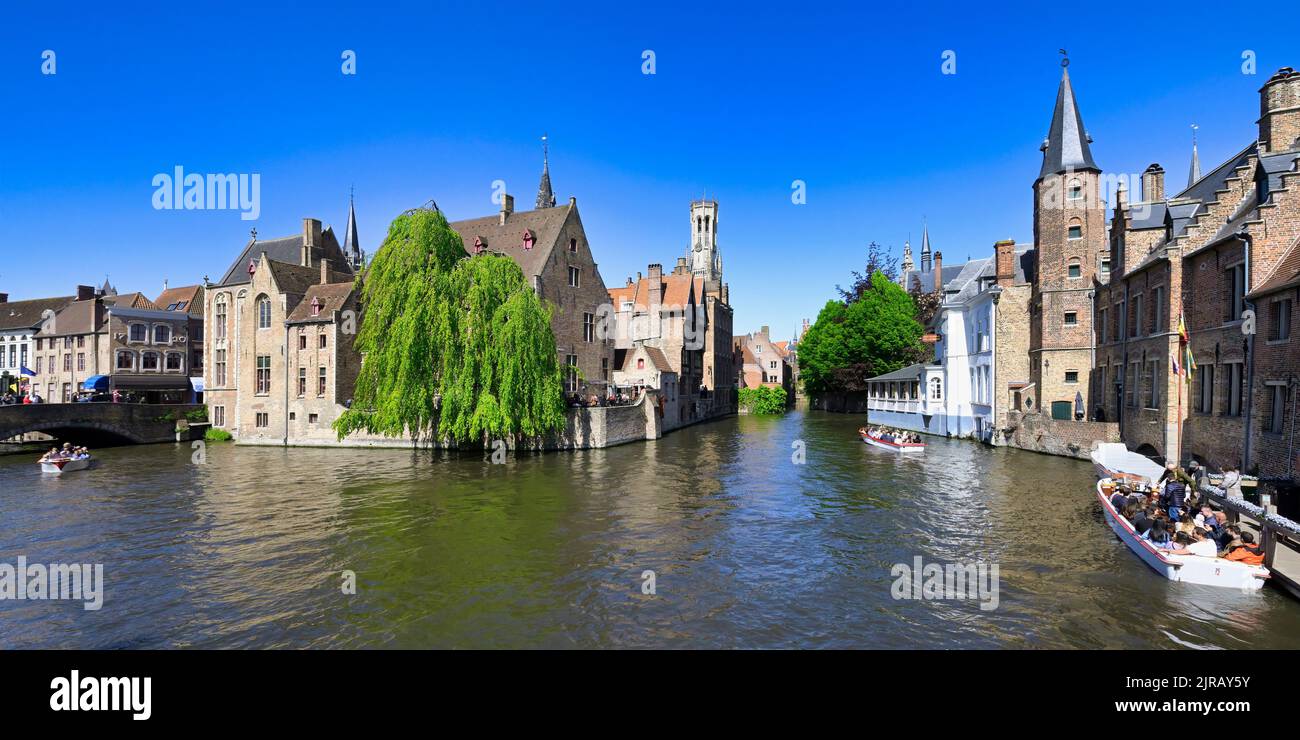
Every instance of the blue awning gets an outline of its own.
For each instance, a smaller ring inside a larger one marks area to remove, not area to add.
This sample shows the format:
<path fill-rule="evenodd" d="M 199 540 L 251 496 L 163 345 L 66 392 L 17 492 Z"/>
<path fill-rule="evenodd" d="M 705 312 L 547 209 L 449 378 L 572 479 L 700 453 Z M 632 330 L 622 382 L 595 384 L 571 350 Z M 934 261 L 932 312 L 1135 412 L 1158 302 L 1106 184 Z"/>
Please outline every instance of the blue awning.
<path fill-rule="evenodd" d="M 109 386 L 110 380 L 109 376 L 105 375 L 94 375 L 84 380 L 82 386 L 84 390 L 107 391 Z"/>
<path fill-rule="evenodd" d="M 189 379 L 193 390 L 200 393 L 204 391 L 204 378 L 192 376 Z"/>

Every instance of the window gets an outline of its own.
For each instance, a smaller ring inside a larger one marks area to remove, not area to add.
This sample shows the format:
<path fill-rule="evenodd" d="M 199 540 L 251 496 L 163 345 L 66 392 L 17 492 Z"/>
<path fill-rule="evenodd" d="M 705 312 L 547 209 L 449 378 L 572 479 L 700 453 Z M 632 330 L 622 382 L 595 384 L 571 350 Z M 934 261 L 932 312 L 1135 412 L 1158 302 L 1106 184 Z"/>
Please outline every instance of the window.
<path fill-rule="evenodd" d="M 565 355 L 565 363 L 566 367 L 565 382 L 566 392 L 572 393 L 576 393 L 578 389 L 578 370 L 577 366 L 578 360 L 577 355 Z M 641 366 L 640 361 L 637 365 Z"/>
<path fill-rule="evenodd" d="M 62 397 L 64 403 L 70 403 L 72 399 L 72 384 L 68 383 L 62 383 Z"/>
<path fill-rule="evenodd" d="M 1077 240 L 1082 238 L 1082 227 L 1078 224 L 1071 224 L 1068 228 L 1068 238 L 1071 240 Z"/>
<path fill-rule="evenodd" d="M 38 376 L 43 373 L 43 356 L 37 356 L 35 362 L 35 372 Z"/>
<path fill-rule="evenodd" d="M 271 387 L 271 357 L 268 355 L 260 355 L 256 357 L 255 374 L 256 389 L 255 391 L 257 395 L 266 395 L 270 393 Z"/>
<path fill-rule="evenodd" d="M 147 341 L 147 327 L 143 324 L 134 324 L 134 323 L 129 326 L 129 341 L 134 342 L 143 342 Z"/>
<path fill-rule="evenodd" d="M 1077 326 L 1078 320 L 1077 312 L 1070 311 L 1064 313 L 1064 326 L 1071 327 Z"/>
<path fill-rule="evenodd" d="M 1103 257 L 1100 261 L 1099 271 L 1103 277 L 1109 276 L 1111 265 L 1111 260 L 1107 257 Z"/>
<path fill-rule="evenodd" d="M 201 348 L 195 348 L 193 351 L 192 370 L 200 372 L 204 369 L 204 350 Z"/>
<path fill-rule="evenodd" d="M 608 381 L 609 379 L 609 360 L 606 356 L 601 359 L 601 371 L 602 379 Z"/>
<path fill-rule="evenodd" d="M 1079 379 L 1079 375 L 1078 371 L 1072 370 L 1066 370 L 1064 376 L 1064 382 L 1068 384 L 1077 384 Z"/>
<path fill-rule="evenodd" d="M 165 344 L 171 342 L 171 328 L 166 325 L 155 325 L 153 331 L 153 342 L 156 344 Z"/>
<path fill-rule="evenodd" d="M 85 336 L 77 336 L 76 341 L 76 345 L 78 349 L 84 348 L 85 344 Z"/>
<path fill-rule="evenodd" d="M 314 413 L 310 413 L 308 419 L 309 423 L 314 424 L 318 423 L 318 414 Z"/>
<path fill-rule="evenodd" d="M 141 353 L 141 371 L 157 371 L 159 368 L 159 355 L 157 352 L 147 351 Z"/>
<path fill-rule="evenodd" d="M 225 293 L 217 297 L 214 309 L 215 320 L 216 324 L 215 329 L 215 338 L 222 339 L 226 337 L 227 306 Z"/>
<path fill-rule="evenodd" d="M 580 269 L 576 267 L 570 266 L 568 270 L 569 283 L 570 287 L 580 287 Z"/>
<path fill-rule="evenodd" d="M 583 331 L 584 341 L 590 343 L 595 341 L 595 316 L 591 313 L 583 313 Z"/>
<path fill-rule="evenodd" d="M 327 348 L 327 335 L 325 332 L 321 332 L 318 336 L 318 348 L 323 349 Z"/>
<path fill-rule="evenodd" d="M 84 352 L 78 352 L 77 355 L 77 371 L 84 371 L 86 367 L 85 354 Z"/>
<path fill-rule="evenodd" d="M 1196 380 L 1198 386 L 1194 402 L 1194 411 L 1201 413 L 1209 414 L 1214 412 L 1214 385 L 1215 365 L 1206 365 L 1198 369 Z"/>
<path fill-rule="evenodd" d="M 298 373 L 298 381 L 297 396 L 301 398 L 305 396 L 306 392 L 306 384 L 307 380 L 306 373 L 307 372 L 305 367 L 300 367 Z"/>
<path fill-rule="evenodd" d="M 42 342 L 43 342 L 42 338 L 37 337 L 35 345 L 35 349 L 39 351 L 40 350 L 42 349 Z"/>
<path fill-rule="evenodd" d="M 1223 415 L 1230 416 L 1238 416 L 1242 414 L 1243 399 L 1244 365 L 1240 362 L 1226 363 L 1226 370 L 1224 374 L 1226 407 Z"/>
<path fill-rule="evenodd" d="M 645 365 L 644 364 L 644 358 L 638 358 L 637 361 L 637 370 L 644 369 Z"/>
<path fill-rule="evenodd" d="M 318 369 L 317 395 L 322 397 L 325 396 L 327 388 L 327 368 L 321 365 Z"/>
<path fill-rule="evenodd" d="M 264 428 L 269 427 L 269 414 L 264 412 L 258 412 L 255 416 L 255 425 L 260 428 Z"/>
<path fill-rule="evenodd" d="M 181 353 L 175 352 L 168 352 L 165 358 L 165 369 L 169 371 L 182 371 L 182 357 Z"/>
<path fill-rule="evenodd" d="M 1139 362 L 1130 363 L 1127 384 L 1127 405 L 1130 407 L 1136 407 L 1138 402 L 1139 394 Z"/>
<path fill-rule="evenodd" d="M 271 302 L 268 296 L 262 295 L 257 300 L 257 327 L 260 329 L 266 329 L 271 327 Z"/>
<path fill-rule="evenodd" d="M 307 338 L 305 333 L 300 333 L 298 339 L 299 350 L 305 350 L 307 346 Z"/>
<path fill-rule="evenodd" d="M 63 356 L 63 371 L 71 371 L 72 367 L 72 353 L 65 353 Z"/>
<path fill-rule="evenodd" d="M 1133 296 L 1132 311 L 1132 319 L 1129 323 L 1129 333 L 1130 337 L 1136 337 L 1141 336 L 1141 327 L 1143 316 L 1143 296 L 1139 294 Z"/>
<path fill-rule="evenodd" d="M 212 409 L 212 420 L 213 426 L 220 427 L 225 427 L 225 406 L 214 406 Z"/>
<path fill-rule="evenodd" d="M 321 309 L 321 304 L 317 296 L 313 296 L 310 306 L 310 312 L 311 316 L 315 317 L 320 315 Z"/>
<path fill-rule="evenodd" d="M 226 361 L 226 350 L 223 348 L 215 350 L 214 377 L 215 384 L 219 387 L 224 387 L 226 383 L 227 362 Z"/>
<path fill-rule="evenodd" d="M 1292 309 L 1292 298 L 1274 300 L 1270 306 L 1270 323 L 1268 341 L 1273 342 L 1289 340 Z"/>
<path fill-rule="evenodd" d="M 134 369 L 134 356 L 132 352 L 128 351 L 118 351 L 116 355 L 116 369 L 129 371 Z"/>
<path fill-rule="evenodd" d="M 1269 403 L 1268 417 L 1265 421 L 1265 429 L 1272 434 L 1282 434 L 1284 430 L 1287 389 L 1286 385 L 1281 383 L 1268 383 Z"/>
<path fill-rule="evenodd" d="M 1244 264 L 1239 264 L 1226 269 L 1224 275 L 1225 292 L 1224 321 L 1230 322 L 1242 319 L 1245 288 L 1245 273 Z"/>
<path fill-rule="evenodd" d="M 1083 200 L 1083 190 L 1082 186 L 1078 180 L 1072 180 L 1069 185 L 1068 192 L 1068 200 Z"/>
<path fill-rule="evenodd" d="M 942 383 L 940 378 L 937 377 L 930 380 L 930 400 L 934 401 L 938 401 L 942 400 Z"/>
<path fill-rule="evenodd" d="M 72 344 L 72 338 L 69 336 L 64 337 L 63 346 L 66 350 L 67 349 L 71 348 Z"/>
<path fill-rule="evenodd" d="M 575 253 L 578 251 L 577 246 L 577 242 L 576 238 L 571 238 L 569 241 L 569 251 Z"/>
<path fill-rule="evenodd" d="M 1148 360 L 1146 380 L 1147 386 L 1147 408 L 1156 409 L 1160 408 L 1161 398 L 1161 388 L 1163 380 L 1161 371 L 1163 367 L 1163 361 L 1157 360 Z"/>
<path fill-rule="evenodd" d="M 1153 297 L 1150 309 L 1150 334 L 1157 334 L 1165 331 L 1167 326 L 1166 313 L 1167 308 L 1165 299 L 1164 286 L 1158 286 L 1153 291 Z"/>
<path fill-rule="evenodd" d="M 1081 265 L 1076 261 L 1072 261 L 1068 266 L 1068 277 L 1072 279 L 1076 279 L 1081 277 Z"/>
<path fill-rule="evenodd" d="M 769 365 L 769 369 L 776 369 L 777 367 L 777 362 L 775 361 L 771 361 Z"/>

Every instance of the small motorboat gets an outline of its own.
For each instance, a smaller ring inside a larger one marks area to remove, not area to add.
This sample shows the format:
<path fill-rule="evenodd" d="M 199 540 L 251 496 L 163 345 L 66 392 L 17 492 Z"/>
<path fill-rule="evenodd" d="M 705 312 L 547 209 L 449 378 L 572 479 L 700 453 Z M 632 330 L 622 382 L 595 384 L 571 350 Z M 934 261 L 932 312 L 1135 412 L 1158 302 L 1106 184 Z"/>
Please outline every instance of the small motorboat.
<path fill-rule="evenodd" d="M 87 455 L 83 457 L 65 458 L 58 458 L 50 460 L 43 460 L 39 463 L 43 473 L 58 474 L 86 469 L 89 468 L 93 460 L 92 456 Z"/>
<path fill-rule="evenodd" d="M 1145 482 L 1153 484 L 1161 478 L 1165 472 L 1165 468 L 1145 456 L 1131 451 L 1122 443 L 1100 443 L 1091 455 L 1095 470 L 1099 478 L 1107 478 L 1135 483 Z"/>
<path fill-rule="evenodd" d="M 1236 561 L 1192 555 L 1181 555 L 1159 549 L 1139 535 L 1128 520 L 1115 510 L 1109 499 L 1114 492 L 1119 481 L 1105 477 L 1096 484 L 1096 494 L 1107 523 L 1122 542 L 1156 572 L 1173 581 L 1246 590 L 1259 590 L 1270 576 L 1268 569 L 1260 565 L 1252 565 Z"/>
<path fill-rule="evenodd" d="M 889 441 L 873 435 L 865 428 L 860 428 L 859 434 L 863 441 L 870 445 L 898 452 L 909 453 L 924 452 L 926 445 L 923 443 L 901 443 Z"/>

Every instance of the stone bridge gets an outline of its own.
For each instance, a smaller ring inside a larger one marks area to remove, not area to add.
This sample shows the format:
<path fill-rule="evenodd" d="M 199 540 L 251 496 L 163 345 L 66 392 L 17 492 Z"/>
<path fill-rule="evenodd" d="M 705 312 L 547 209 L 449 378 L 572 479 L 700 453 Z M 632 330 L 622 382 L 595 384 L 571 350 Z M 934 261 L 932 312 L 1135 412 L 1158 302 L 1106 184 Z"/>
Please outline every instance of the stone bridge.
<path fill-rule="evenodd" d="M 44 403 L 39 404 L 0 406 L 0 441 L 8 440 L 22 434 L 40 432 L 75 443 L 96 445 L 157 443 L 175 440 L 176 419 L 184 419 L 187 412 L 203 408 L 202 404 Z"/>

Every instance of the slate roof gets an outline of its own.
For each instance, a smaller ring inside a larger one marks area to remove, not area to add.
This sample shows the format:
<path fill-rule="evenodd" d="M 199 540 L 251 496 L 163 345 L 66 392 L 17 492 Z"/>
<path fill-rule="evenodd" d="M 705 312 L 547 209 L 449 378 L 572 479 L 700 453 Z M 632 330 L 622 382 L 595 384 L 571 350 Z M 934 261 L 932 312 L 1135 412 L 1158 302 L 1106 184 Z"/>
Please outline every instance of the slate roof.
<path fill-rule="evenodd" d="M 449 225 L 461 236 L 466 254 L 475 254 L 475 240 L 480 241 L 486 251 L 503 254 L 512 258 L 530 278 L 542 273 L 559 239 L 566 220 L 575 207 L 571 203 L 558 207 L 511 213 L 503 226 L 498 213 L 491 216 L 453 222 Z M 524 231 L 532 232 L 533 242 L 531 249 L 524 249 Z"/>
<path fill-rule="evenodd" d="M 302 297 L 310 287 L 319 283 L 321 275 L 319 268 L 304 267 L 295 263 L 288 263 L 271 260 L 267 260 L 266 265 L 271 271 L 276 284 L 282 292 L 288 294 L 292 297 Z M 294 306 L 291 302 L 290 309 Z"/>
<path fill-rule="evenodd" d="M 917 363 L 892 372 L 869 378 L 867 382 L 881 381 L 918 380 L 923 373 L 926 366 L 924 363 Z"/>
<path fill-rule="evenodd" d="M 297 305 L 289 314 L 288 323 L 330 322 L 333 318 L 333 312 L 343 310 L 353 294 L 354 282 L 340 283 L 318 284 L 310 286 Z M 311 307 L 313 299 L 317 300 L 320 306 L 319 315 L 312 316 Z"/>
<path fill-rule="evenodd" d="M 250 240 L 217 284 L 223 286 L 241 284 L 250 282 L 248 267 L 250 261 L 258 262 L 263 253 L 272 260 L 297 266 L 301 262 L 302 235 L 265 240 Z M 332 260 L 335 268 L 339 271 L 351 272 L 350 262 L 344 257 L 331 227 L 326 226 L 322 232 L 322 248 L 326 259 Z"/>
<path fill-rule="evenodd" d="M 44 298 L 0 303 L 0 330 L 23 329 L 31 329 L 41 326 L 43 312 L 47 310 L 58 312 L 75 300 L 75 296 L 61 296 L 63 297 Z"/>
<path fill-rule="evenodd" d="M 1136 230 L 1159 228 L 1163 229 L 1165 225 L 1165 219 L 1167 211 L 1167 202 L 1155 202 L 1131 204 L 1128 208 L 1129 228 Z"/>
<path fill-rule="evenodd" d="M 113 306 L 126 308 L 139 309 L 159 310 L 160 307 L 155 304 L 146 297 L 141 292 L 134 292 L 113 296 L 104 296 L 102 300 L 105 306 Z"/>
<path fill-rule="evenodd" d="M 1100 172 L 1092 157 L 1089 145 L 1090 141 L 1083 124 L 1067 70 L 1063 69 L 1052 120 L 1047 138 L 1043 144 L 1044 157 L 1039 177 L 1071 171 L 1089 170 Z"/>
<path fill-rule="evenodd" d="M 923 293 L 933 292 L 934 288 L 934 279 L 935 273 L 932 269 L 926 272 L 916 271 L 908 271 L 904 273 L 900 280 L 904 289 L 910 292 L 914 285 L 919 285 L 919 290 Z M 958 276 L 963 268 L 962 264 L 951 265 L 945 264 L 942 268 L 942 280 L 945 284 Z"/>

